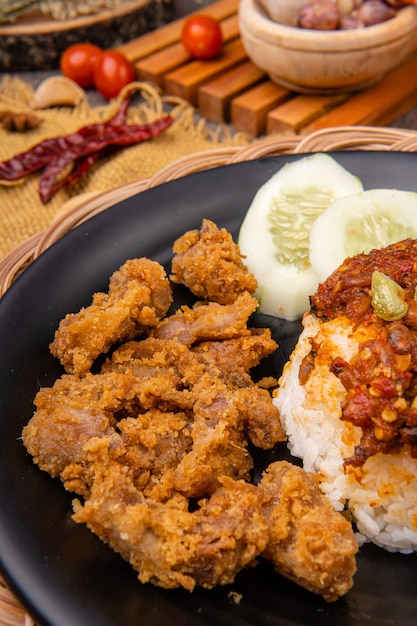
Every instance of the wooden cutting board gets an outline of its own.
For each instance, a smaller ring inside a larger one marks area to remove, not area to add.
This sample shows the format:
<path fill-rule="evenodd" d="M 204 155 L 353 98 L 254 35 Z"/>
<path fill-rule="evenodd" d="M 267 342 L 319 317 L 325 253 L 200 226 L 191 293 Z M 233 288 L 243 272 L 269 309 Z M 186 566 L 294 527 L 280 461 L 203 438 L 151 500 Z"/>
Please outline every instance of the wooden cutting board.
<path fill-rule="evenodd" d="M 110 48 L 135 38 L 159 27 L 172 19 L 172 3 L 155 0 L 125 0 L 118 9 L 105 9 L 94 15 L 86 15 L 63 21 L 55 20 L 36 9 L 23 13 L 14 22 L 0 25 L 0 71 L 7 72 L 56 69 L 59 65 L 59 58 L 64 49 L 74 43 L 88 41 L 104 48 Z"/>
<path fill-rule="evenodd" d="M 269 80 L 267 75 L 249 60 L 239 37 L 238 18 L 238 0 L 221 0 L 200 10 L 220 20 L 225 43 L 220 57 L 207 61 L 197 61 L 190 58 L 180 41 L 184 17 L 119 47 L 135 65 L 138 79 L 149 81 L 161 87 L 165 93 L 181 97 L 197 107 L 204 118 L 215 123 L 230 123 L 234 130 L 244 132 L 254 137 L 277 132 L 304 133 L 333 126 L 369 125 L 380 126 L 388 125 L 417 104 L 417 49 L 403 65 L 375 84 L 359 92 L 343 93 L 333 96 L 314 96 L 297 94 L 281 87 Z"/>

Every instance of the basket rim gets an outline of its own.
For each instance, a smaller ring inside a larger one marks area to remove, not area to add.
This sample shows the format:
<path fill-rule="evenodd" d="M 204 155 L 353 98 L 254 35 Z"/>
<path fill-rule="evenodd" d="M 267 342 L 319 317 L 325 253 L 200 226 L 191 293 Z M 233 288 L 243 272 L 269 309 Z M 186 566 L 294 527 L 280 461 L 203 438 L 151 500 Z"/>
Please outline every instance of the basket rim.
<path fill-rule="evenodd" d="M 108 190 L 83 194 L 66 203 L 47 229 L 22 242 L 4 257 L 0 262 L 0 296 L 1 298 L 21 272 L 51 245 L 71 229 L 98 213 L 108 208 L 114 203 L 156 186 L 199 171 L 203 171 L 214 167 L 282 154 L 294 154 L 351 150 L 390 151 L 417 151 L 417 131 L 392 128 L 381 128 L 369 126 L 344 126 L 319 130 L 305 136 L 284 136 L 273 135 L 255 141 L 247 146 L 225 147 L 198 152 L 178 159 L 162 168 L 152 176 L 125 184 Z"/>
<path fill-rule="evenodd" d="M 275 155 L 353 150 L 417 152 L 417 131 L 404 129 L 367 126 L 343 126 L 319 130 L 305 136 L 288 136 L 272 135 L 253 142 L 246 146 L 224 147 L 198 152 L 178 159 L 168 164 L 153 175 L 107 190 L 82 194 L 64 204 L 61 210 L 47 229 L 22 242 L 4 257 L 0 262 L 0 296 L 1 298 L 14 281 L 27 266 L 35 260 L 49 247 L 70 230 L 79 225 L 94 215 L 105 210 L 120 201 L 156 186 L 190 174 L 220 166 L 232 164 Z"/>

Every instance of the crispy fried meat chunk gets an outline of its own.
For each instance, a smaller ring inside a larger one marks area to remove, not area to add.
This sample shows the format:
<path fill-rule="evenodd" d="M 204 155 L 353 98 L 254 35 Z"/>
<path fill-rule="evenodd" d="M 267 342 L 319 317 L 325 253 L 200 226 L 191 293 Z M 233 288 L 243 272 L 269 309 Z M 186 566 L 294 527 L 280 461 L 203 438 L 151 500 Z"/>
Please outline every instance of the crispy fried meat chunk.
<path fill-rule="evenodd" d="M 173 340 L 158 339 L 151 337 L 138 342 L 129 342 L 115 351 L 110 359 L 103 365 L 102 372 L 114 371 L 132 373 L 137 377 L 149 379 L 149 390 L 155 380 L 155 395 L 160 394 L 161 400 L 165 402 L 168 410 L 174 410 L 176 402 L 178 408 L 182 409 L 199 407 L 201 399 L 208 390 L 223 397 L 224 404 L 215 404 L 218 412 L 226 419 L 228 407 L 234 406 L 234 411 L 238 411 L 239 430 L 245 429 L 239 438 L 248 437 L 255 446 L 265 449 L 270 449 L 277 443 L 285 440 L 277 409 L 272 403 L 270 393 L 254 384 L 249 371 L 259 364 L 262 359 L 271 354 L 277 346 L 268 329 L 250 329 L 250 334 L 223 341 L 206 341 L 189 348 Z M 158 390 L 156 374 L 163 375 L 172 382 L 172 389 Z M 242 447 L 242 441 L 233 440 L 235 445 Z M 177 389 L 174 385 L 174 374 L 178 382 Z M 230 417 L 229 430 L 234 420 Z M 178 391 L 181 380 L 182 392 Z M 209 438 L 205 438 L 205 443 L 209 444 Z M 210 421 L 212 428 L 215 422 Z M 228 399 L 224 399 L 227 391 Z"/>
<path fill-rule="evenodd" d="M 358 548 L 351 525 L 342 515 L 334 510 L 330 503 L 320 490 L 317 477 L 292 464 L 283 461 L 271 464 L 265 472 L 259 485 L 265 495 L 264 512 L 268 522 L 269 541 L 262 555 L 271 561 L 278 572 L 314 593 L 321 595 L 329 602 L 335 601 L 352 587 L 354 575 L 356 571 L 356 555 Z"/>
<path fill-rule="evenodd" d="M 66 488 L 83 496 L 84 504 L 76 504 L 75 521 L 83 522 L 132 563 L 139 573 L 139 578 L 166 587 L 183 586 L 190 590 L 196 585 L 210 587 L 231 582 L 241 568 L 253 564 L 256 557 L 262 555 L 271 560 L 279 572 L 329 600 L 346 593 L 351 583 L 354 553 L 346 520 L 333 510 L 322 495 L 316 482 L 303 471 L 288 464 L 273 464 L 257 487 L 248 483 L 251 460 L 246 450 L 245 426 L 254 407 L 249 407 L 252 389 L 248 387 L 234 389 L 219 380 L 216 385 L 208 372 L 202 375 L 191 390 L 196 399 L 192 411 L 162 411 L 155 406 L 139 413 L 141 382 L 127 370 L 118 371 L 106 368 L 106 373 L 77 377 L 65 374 L 52 389 L 41 389 L 36 398 L 38 410 L 23 432 L 24 443 L 40 467 L 63 480 Z M 189 511 L 190 499 L 205 497 L 195 512 Z M 151 366 L 152 375 L 144 380 L 147 385 L 157 374 Z M 162 359 L 162 376 L 166 376 L 166 362 Z M 143 346 L 142 354 L 147 354 L 149 346 Z"/>
<path fill-rule="evenodd" d="M 22 431 L 23 443 L 40 468 L 54 476 L 62 477 L 69 465 L 77 466 L 77 472 L 79 483 L 75 491 L 85 493 L 88 489 L 89 479 L 84 472 L 86 457 L 84 446 L 88 440 L 105 438 L 112 449 L 120 448 L 122 442 L 121 437 L 114 430 L 114 413 L 120 405 L 121 399 L 130 396 L 131 381 L 125 376 L 108 378 L 100 384 L 96 376 L 88 374 L 81 384 L 79 378 L 73 375 L 65 375 L 56 381 L 52 388 L 41 388 L 34 400 L 37 411 Z"/>
<path fill-rule="evenodd" d="M 226 389 L 224 385 L 209 378 L 205 382 L 211 381 L 209 385 L 203 383 L 198 385 L 199 393 L 193 409 L 193 422 L 191 432 L 193 444 L 188 454 L 185 454 L 171 476 L 175 489 L 191 498 L 197 498 L 212 493 L 219 485 L 219 477 L 228 476 L 249 480 L 253 462 L 247 448 L 247 442 L 245 429 L 246 423 L 246 408 L 239 403 L 236 394 L 231 390 Z"/>
<path fill-rule="evenodd" d="M 200 342 L 193 347 L 193 351 L 204 364 L 208 368 L 213 371 L 224 380 L 235 386 L 239 387 L 254 384 L 249 372 L 258 365 L 266 357 L 272 354 L 278 347 L 276 342 L 272 339 L 270 329 L 250 328 L 248 334 L 230 339 L 206 341 Z"/>
<path fill-rule="evenodd" d="M 283 461 L 271 464 L 258 486 L 226 477 L 220 480 L 220 485 L 208 499 L 201 499 L 196 510 L 190 511 L 188 499 L 177 495 L 163 504 L 146 496 L 137 487 L 129 468 L 111 461 L 105 466 L 99 463 L 90 497 L 84 503 L 74 502 L 74 521 L 85 523 L 103 540 L 132 564 L 142 582 L 150 582 L 165 588 L 183 587 L 191 591 L 196 585 L 210 588 L 219 585 L 231 583 L 242 568 L 255 565 L 257 558 L 262 557 L 272 561 L 278 572 L 312 592 L 321 595 L 331 603 L 351 588 L 356 567 L 355 556 L 358 548 L 351 526 L 341 514 L 334 511 L 321 492 L 316 479 L 301 469 Z"/>
<path fill-rule="evenodd" d="M 176 499 L 163 505 L 143 496 L 136 488 L 127 471 L 119 465 L 114 464 L 94 482 L 91 497 L 83 504 L 76 502 L 74 520 L 87 524 L 92 531 L 130 562 L 142 582 L 150 582 L 165 588 L 183 587 L 191 591 L 197 585 L 208 588 L 233 582 L 236 575 L 242 568 L 252 565 L 267 543 L 267 525 L 262 510 L 262 502 L 256 487 L 245 482 L 224 478 L 223 483 L 209 499 L 200 501 L 198 509 L 190 513 L 186 500 Z"/>
<path fill-rule="evenodd" d="M 325 504 L 317 483 L 302 470 L 284 463 L 271 465 L 258 486 L 250 483 L 253 462 L 248 443 L 267 450 L 284 439 L 279 417 L 268 390 L 252 380 L 251 370 L 278 347 L 268 329 L 250 329 L 247 323 L 257 307 L 238 251 L 227 234 L 205 220 L 196 237 L 190 232 L 177 242 L 176 276 L 179 283 L 181 274 L 201 298 L 219 298 L 218 302 L 199 302 L 192 308 L 186 306 L 164 319 L 172 301 L 171 287 L 161 266 L 146 259 L 130 260 L 111 276 L 108 293 L 95 293 L 91 306 L 64 318 L 50 347 L 68 371 L 50 388 L 40 390 L 35 399 L 36 412 L 23 431 L 23 443 L 40 468 L 61 479 L 67 489 L 83 498 L 74 502 L 74 519 L 85 524 L 134 566 L 140 580 L 168 588 L 202 586 L 208 588 L 231 583 L 242 568 L 253 566 L 260 555 L 270 559 L 281 573 L 330 601 L 349 590 L 354 569 L 355 545 L 344 518 Z M 111 352 L 96 374 L 89 370 L 97 357 L 113 348 Z M 224 292 L 234 296 L 224 301 Z"/>
<path fill-rule="evenodd" d="M 174 340 L 149 337 L 140 341 L 128 342 L 117 348 L 104 364 L 99 374 L 88 373 L 81 377 L 66 375 L 56 382 L 52 389 L 42 389 L 34 400 L 38 410 L 24 431 L 24 443 L 40 466 L 54 475 L 60 475 L 68 487 L 75 479 L 82 481 L 75 491 L 88 491 L 91 479 L 84 447 L 89 432 L 92 437 L 114 437 L 122 432 L 124 449 L 120 452 L 120 462 L 125 462 L 127 452 L 130 464 L 135 463 L 137 480 L 157 498 L 164 499 L 174 490 L 193 498 L 207 497 L 218 487 L 220 476 L 249 479 L 253 463 L 247 448 L 248 439 L 260 447 L 269 448 L 284 438 L 278 413 L 267 390 L 256 387 L 249 374 L 249 369 L 258 364 L 262 357 L 272 352 L 276 345 L 268 331 L 248 331 L 245 326 L 241 328 L 245 336 L 227 340 L 224 345 L 209 346 L 209 341 L 191 348 Z M 172 449 L 175 466 L 167 466 L 163 477 L 159 465 L 149 461 L 162 444 L 159 438 L 169 430 L 173 433 Z M 211 306 L 200 306 L 199 312 L 207 311 L 211 320 Z M 235 354 L 236 371 L 232 376 L 229 368 L 233 363 Z M 55 424 L 59 424 L 60 436 L 54 434 Z M 221 354 L 228 357 L 221 367 Z"/>
<path fill-rule="evenodd" d="M 23 443 L 40 468 L 62 479 L 66 487 L 83 495 L 88 493 L 94 478 L 91 470 L 96 462 L 95 449 L 102 462 L 104 456 L 130 466 L 143 490 L 152 491 L 153 497 L 163 500 L 177 491 L 189 497 L 198 498 L 209 496 L 219 485 L 219 476 L 248 479 L 253 462 L 247 450 L 246 427 L 247 409 L 232 392 L 211 379 L 207 388 L 202 384 L 196 391 L 175 389 L 175 376 L 165 372 L 152 378 L 137 379 L 127 373 L 107 372 L 95 375 L 89 373 L 80 379 L 68 374 L 56 382 L 53 388 L 40 390 L 35 399 L 37 410 L 23 431 Z"/>
<path fill-rule="evenodd" d="M 171 279 L 173 283 L 183 284 L 200 299 L 213 301 L 222 304 L 232 304 L 240 293 L 246 291 L 254 293 L 257 287 L 257 281 L 244 264 L 238 245 L 234 243 L 231 234 L 224 228 L 219 229 L 216 224 L 204 218 L 200 230 L 191 230 L 184 234 L 173 245 L 174 256 L 172 262 L 172 270 Z"/>
<path fill-rule="evenodd" d="M 250 375 L 250 370 L 259 364 L 262 359 L 270 354 L 276 349 L 277 345 L 271 337 L 270 329 L 250 329 L 250 335 L 223 341 L 210 341 L 197 344 L 192 350 L 204 364 L 206 371 L 219 378 L 234 389 L 233 395 L 235 404 L 245 419 L 247 436 L 254 445 L 263 449 L 269 449 L 286 438 L 282 429 L 277 409 L 271 402 L 271 397 L 268 391 L 255 385 Z"/>
<path fill-rule="evenodd" d="M 223 305 L 212 302 L 205 304 L 198 303 L 192 308 L 184 306 L 179 309 L 172 315 L 161 321 L 151 332 L 154 337 L 165 339 L 173 339 L 189 346 L 198 342 L 212 340 L 220 340 L 251 334 L 246 325 L 250 316 L 255 311 L 258 305 L 257 300 L 247 292 L 243 292 L 233 304 Z"/>
<path fill-rule="evenodd" d="M 68 373 L 83 374 L 90 369 L 96 358 L 101 354 L 107 352 L 114 343 L 135 338 L 141 335 L 147 328 L 155 326 L 167 312 L 172 302 L 172 290 L 164 270 L 160 264 L 145 258 L 128 261 L 111 276 L 108 293 L 99 292 L 95 294 L 91 305 L 81 309 L 78 313 L 68 314 L 61 322 L 50 347 L 51 353 L 59 359 Z"/>
<path fill-rule="evenodd" d="M 248 386 L 235 391 L 235 394 L 240 406 L 246 417 L 247 436 L 256 447 L 266 450 L 272 449 L 279 442 L 286 441 L 286 436 L 282 428 L 279 417 L 279 412 L 275 406 L 271 404 L 269 391 L 256 386 L 252 387 Z"/>

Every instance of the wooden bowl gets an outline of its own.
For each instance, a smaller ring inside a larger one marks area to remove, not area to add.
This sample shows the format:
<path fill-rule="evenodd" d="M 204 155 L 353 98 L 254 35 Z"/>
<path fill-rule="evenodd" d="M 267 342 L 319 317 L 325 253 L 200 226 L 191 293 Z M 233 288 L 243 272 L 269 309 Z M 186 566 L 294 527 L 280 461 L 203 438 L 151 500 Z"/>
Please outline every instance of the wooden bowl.
<path fill-rule="evenodd" d="M 267 17 L 278 23 L 290 26 L 296 26 L 297 22 L 297 17 L 300 10 L 307 4 L 309 0 L 282 0 L 278 2 L 277 0 L 259 0 L 260 4 L 266 12 Z"/>
<path fill-rule="evenodd" d="M 269 18 L 278 23 L 290 26 L 297 26 L 298 17 L 299 11 L 311 1 L 309 0 L 258 0 Z M 346 14 L 353 10 L 361 4 L 361 0 L 333 0 L 338 6 L 340 11 L 344 14 Z"/>
<path fill-rule="evenodd" d="M 417 47 L 417 8 L 410 6 L 401 9 L 395 17 L 381 24 L 355 30 L 319 31 L 284 25 L 271 20 L 257 0 L 241 0 L 239 8 L 239 23 L 242 42 L 249 57 L 255 65 L 267 72 L 273 81 L 289 89 L 303 93 L 314 94 L 329 94 L 361 89 L 377 81 L 403 62 Z"/>

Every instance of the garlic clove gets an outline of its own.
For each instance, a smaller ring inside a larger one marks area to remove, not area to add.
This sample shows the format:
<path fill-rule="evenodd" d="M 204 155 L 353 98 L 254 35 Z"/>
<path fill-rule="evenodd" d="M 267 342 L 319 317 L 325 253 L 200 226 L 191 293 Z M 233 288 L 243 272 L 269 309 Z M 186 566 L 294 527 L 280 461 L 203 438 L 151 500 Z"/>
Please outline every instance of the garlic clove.
<path fill-rule="evenodd" d="M 341 15 L 342 16 L 349 15 L 353 11 L 363 4 L 363 0 L 336 0 L 336 5 L 337 3 L 339 11 Z"/>
<path fill-rule="evenodd" d="M 31 105 L 35 109 L 41 109 L 59 105 L 68 106 L 76 106 L 84 99 L 86 95 L 84 90 L 74 81 L 64 76 L 58 75 L 45 79 L 36 89 Z"/>

